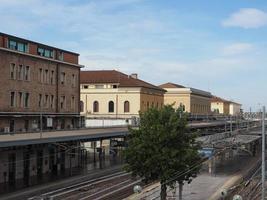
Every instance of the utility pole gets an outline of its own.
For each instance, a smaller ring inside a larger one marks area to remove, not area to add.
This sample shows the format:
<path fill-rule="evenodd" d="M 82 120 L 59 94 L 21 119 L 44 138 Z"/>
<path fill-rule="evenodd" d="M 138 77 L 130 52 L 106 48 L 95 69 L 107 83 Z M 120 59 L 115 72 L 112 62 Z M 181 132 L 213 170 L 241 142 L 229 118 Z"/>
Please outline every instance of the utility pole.
<path fill-rule="evenodd" d="M 262 109 L 262 200 L 265 200 L 265 106 L 263 106 Z"/>

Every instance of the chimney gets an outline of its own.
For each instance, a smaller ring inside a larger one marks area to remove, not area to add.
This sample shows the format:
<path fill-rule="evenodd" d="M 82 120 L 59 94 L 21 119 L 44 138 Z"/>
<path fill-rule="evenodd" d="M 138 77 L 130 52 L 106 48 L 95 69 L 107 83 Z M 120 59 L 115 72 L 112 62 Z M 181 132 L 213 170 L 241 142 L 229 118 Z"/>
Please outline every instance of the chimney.
<path fill-rule="evenodd" d="M 130 76 L 131 78 L 136 79 L 138 78 L 138 74 L 136 73 L 132 73 Z"/>

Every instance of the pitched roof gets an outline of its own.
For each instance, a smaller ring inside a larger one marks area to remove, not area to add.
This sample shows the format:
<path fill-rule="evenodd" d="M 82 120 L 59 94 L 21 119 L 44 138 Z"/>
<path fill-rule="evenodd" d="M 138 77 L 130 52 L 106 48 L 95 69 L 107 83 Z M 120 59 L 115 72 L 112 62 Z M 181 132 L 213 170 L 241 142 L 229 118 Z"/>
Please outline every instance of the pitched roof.
<path fill-rule="evenodd" d="M 131 77 L 131 76 L 115 70 L 97 70 L 93 71 L 81 71 L 80 74 L 80 83 L 85 84 L 94 84 L 99 83 L 97 84 L 110 83 L 118 83 L 120 88 L 121 87 L 141 87 L 159 90 L 162 91 L 166 91 L 161 88 L 154 85 L 141 80 L 140 79 Z"/>
<path fill-rule="evenodd" d="M 211 102 L 222 102 L 229 103 L 231 102 L 227 100 L 216 96 L 212 96 Z"/>
<path fill-rule="evenodd" d="M 180 85 L 173 83 L 169 82 L 161 85 L 158 86 L 161 88 L 185 88 L 185 86 Z"/>

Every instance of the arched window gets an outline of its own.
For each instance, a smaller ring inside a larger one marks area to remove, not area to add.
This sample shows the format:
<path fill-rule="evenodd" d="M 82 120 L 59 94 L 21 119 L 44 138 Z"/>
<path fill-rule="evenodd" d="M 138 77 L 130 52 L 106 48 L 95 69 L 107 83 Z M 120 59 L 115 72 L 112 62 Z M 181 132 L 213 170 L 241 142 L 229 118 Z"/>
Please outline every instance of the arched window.
<path fill-rule="evenodd" d="M 124 110 L 125 114 L 126 112 L 130 112 L 130 105 L 129 101 L 125 101 L 124 104 Z"/>
<path fill-rule="evenodd" d="M 114 102 L 113 101 L 109 101 L 108 106 L 108 111 L 110 112 L 114 112 Z"/>
<path fill-rule="evenodd" d="M 99 112 L 99 105 L 98 101 L 94 101 L 93 106 L 93 112 Z"/>

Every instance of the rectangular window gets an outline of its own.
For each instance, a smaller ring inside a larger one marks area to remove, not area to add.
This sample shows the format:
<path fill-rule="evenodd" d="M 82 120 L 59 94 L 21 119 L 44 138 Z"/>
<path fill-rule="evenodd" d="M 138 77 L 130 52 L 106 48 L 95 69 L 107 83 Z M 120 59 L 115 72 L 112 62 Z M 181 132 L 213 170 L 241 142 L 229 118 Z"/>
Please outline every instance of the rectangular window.
<path fill-rule="evenodd" d="M 59 52 L 58 56 L 58 60 L 63 61 L 64 60 L 64 56 L 63 52 Z"/>
<path fill-rule="evenodd" d="M 45 107 L 48 108 L 49 102 L 49 95 L 45 95 Z"/>
<path fill-rule="evenodd" d="M 23 80 L 23 65 L 19 65 L 18 68 L 18 80 Z"/>
<path fill-rule="evenodd" d="M 10 95 L 10 105 L 11 107 L 15 107 L 15 92 L 11 92 Z"/>
<path fill-rule="evenodd" d="M 84 85 L 83 87 L 84 89 L 88 89 L 89 86 L 88 85 Z"/>
<path fill-rule="evenodd" d="M 25 93 L 24 96 L 24 107 L 27 108 L 29 107 L 29 93 Z"/>
<path fill-rule="evenodd" d="M 63 86 L 65 83 L 65 79 L 66 77 L 65 72 L 61 72 L 60 81 Z"/>
<path fill-rule="evenodd" d="M 42 84 L 43 80 L 43 69 L 41 68 L 39 68 L 39 78 L 38 76 L 39 82 L 41 82 Z"/>
<path fill-rule="evenodd" d="M 104 87 L 104 85 L 95 85 L 95 88 L 98 89 L 103 89 Z"/>
<path fill-rule="evenodd" d="M 10 78 L 14 80 L 16 79 L 16 65 L 13 63 L 11 63 L 10 66 Z"/>
<path fill-rule="evenodd" d="M 23 93 L 21 92 L 18 93 L 19 97 L 19 105 L 18 103 L 19 107 L 23 107 Z"/>
<path fill-rule="evenodd" d="M 38 55 L 49 58 L 54 58 L 54 51 L 50 49 L 47 49 L 42 47 L 38 47 L 37 51 Z"/>
<path fill-rule="evenodd" d="M 39 94 L 38 106 L 41 108 L 42 106 L 42 94 Z"/>
<path fill-rule="evenodd" d="M 71 109 L 74 109 L 75 107 L 75 98 L 76 97 L 72 96 L 71 101 Z"/>
<path fill-rule="evenodd" d="M 54 72 L 52 69 L 50 77 L 50 84 L 55 84 L 55 78 L 54 75 L 55 77 Z"/>
<path fill-rule="evenodd" d="M 28 44 L 26 43 L 20 42 L 13 39 L 9 39 L 8 46 L 10 49 L 15 50 L 22 52 L 28 52 Z"/>
<path fill-rule="evenodd" d="M 51 95 L 50 104 L 50 108 L 54 108 L 54 95 Z"/>
<path fill-rule="evenodd" d="M 48 69 L 46 69 L 44 75 L 44 83 L 49 83 L 49 74 L 48 71 L 49 73 Z"/>
<path fill-rule="evenodd" d="M 29 81 L 30 79 L 30 68 L 31 67 L 27 66 L 25 68 L 25 73 L 24 80 Z"/>
<path fill-rule="evenodd" d="M 63 109 L 65 108 L 65 96 L 61 96 L 60 101 L 60 108 Z"/>
<path fill-rule="evenodd" d="M 76 77 L 73 73 L 72 75 L 72 87 L 75 87 L 76 85 Z"/>

